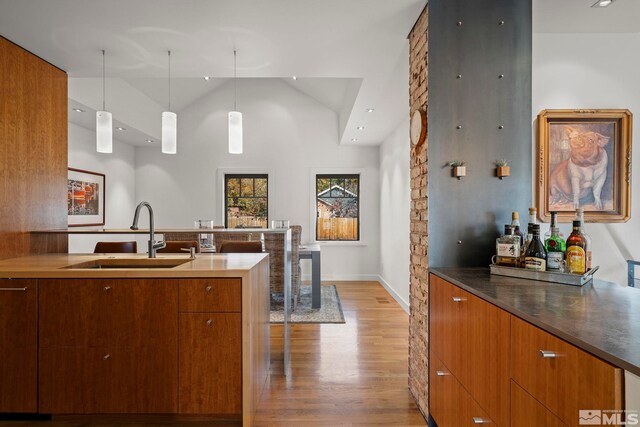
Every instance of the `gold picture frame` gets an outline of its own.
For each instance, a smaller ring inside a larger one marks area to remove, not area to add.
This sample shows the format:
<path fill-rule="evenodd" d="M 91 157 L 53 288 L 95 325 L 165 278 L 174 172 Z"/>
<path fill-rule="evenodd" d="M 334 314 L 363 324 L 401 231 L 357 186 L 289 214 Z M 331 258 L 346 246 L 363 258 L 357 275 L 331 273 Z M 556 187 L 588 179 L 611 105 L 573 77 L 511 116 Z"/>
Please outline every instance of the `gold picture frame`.
<path fill-rule="evenodd" d="M 575 209 L 579 206 L 584 208 L 586 221 L 608 223 L 628 221 L 630 217 L 631 201 L 631 159 L 632 113 L 625 109 L 587 110 L 563 110 L 542 110 L 538 116 L 536 194 L 538 213 L 542 221 L 549 221 L 551 211 L 557 211 L 560 222 L 569 222 L 575 216 Z"/>

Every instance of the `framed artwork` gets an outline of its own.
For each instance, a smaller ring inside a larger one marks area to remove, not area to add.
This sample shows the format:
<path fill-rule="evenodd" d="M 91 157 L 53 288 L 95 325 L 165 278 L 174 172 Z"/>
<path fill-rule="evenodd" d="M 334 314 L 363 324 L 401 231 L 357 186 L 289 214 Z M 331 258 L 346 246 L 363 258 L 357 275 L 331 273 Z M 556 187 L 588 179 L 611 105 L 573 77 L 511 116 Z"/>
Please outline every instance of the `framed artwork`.
<path fill-rule="evenodd" d="M 67 185 L 68 223 L 69 227 L 80 226 L 96 226 L 105 224 L 105 175 L 103 174 L 77 169 L 69 168 Z"/>
<path fill-rule="evenodd" d="M 585 214 L 585 220 L 591 222 L 626 222 L 630 218 L 632 113 L 628 110 L 543 110 L 538 116 L 537 181 L 537 206 L 540 217 L 544 222 L 550 220 L 550 211 L 557 211 L 559 220 L 565 222 L 571 221 L 578 207 L 583 207 Z"/>

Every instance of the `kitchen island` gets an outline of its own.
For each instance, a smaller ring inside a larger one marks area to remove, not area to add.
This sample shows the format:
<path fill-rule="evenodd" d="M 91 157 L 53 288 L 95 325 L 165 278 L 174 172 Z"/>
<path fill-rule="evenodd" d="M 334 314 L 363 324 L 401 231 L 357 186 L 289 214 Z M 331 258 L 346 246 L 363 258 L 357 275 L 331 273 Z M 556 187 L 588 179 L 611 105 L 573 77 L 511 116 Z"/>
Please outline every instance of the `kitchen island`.
<path fill-rule="evenodd" d="M 235 420 L 245 426 L 250 426 L 269 373 L 269 279 L 268 254 L 197 255 L 195 259 L 178 255 L 149 259 L 143 254 L 75 255 L 55 254 L 0 260 L 0 354 L 4 361 L 0 368 L 0 413 L 40 413 L 54 416 L 105 414 L 159 414 L 170 419 L 197 417 L 215 420 Z"/>

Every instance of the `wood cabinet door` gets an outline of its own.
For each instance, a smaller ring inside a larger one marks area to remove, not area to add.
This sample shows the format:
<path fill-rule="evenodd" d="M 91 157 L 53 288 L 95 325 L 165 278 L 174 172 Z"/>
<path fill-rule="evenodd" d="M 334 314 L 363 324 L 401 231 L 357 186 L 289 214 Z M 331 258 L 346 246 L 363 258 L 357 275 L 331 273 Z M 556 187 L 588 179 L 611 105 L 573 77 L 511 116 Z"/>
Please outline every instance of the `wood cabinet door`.
<path fill-rule="evenodd" d="M 429 413 L 439 426 L 454 426 L 458 425 L 459 411 L 458 402 L 456 401 L 457 389 L 456 379 L 433 351 L 431 350 L 429 364 Z"/>
<path fill-rule="evenodd" d="M 0 279 L 0 412 L 15 412 L 28 413 L 37 411 L 37 280 L 25 279 Z"/>
<path fill-rule="evenodd" d="M 562 421 L 513 381 L 511 381 L 511 390 L 510 394 L 511 398 L 511 427 L 538 427 L 542 426 L 549 427 L 567 427 Z"/>
<path fill-rule="evenodd" d="M 241 313 L 181 313 L 180 318 L 179 361 L 179 412 L 186 414 L 242 414 L 242 346 Z"/>
<path fill-rule="evenodd" d="M 41 281 L 40 304 L 39 303 L 40 348 L 63 346 L 88 347 L 108 347 L 113 346 L 136 347 L 165 345 L 177 342 L 177 319 L 178 305 L 177 284 L 176 280 L 150 279 L 49 279 Z"/>
<path fill-rule="evenodd" d="M 242 307 L 241 289 L 241 279 L 229 278 L 231 279 L 181 279 L 179 289 L 179 296 L 180 312 L 240 312 Z"/>
<path fill-rule="evenodd" d="M 610 410 L 622 409 L 622 371 L 594 356 L 514 316 L 511 316 L 511 376 L 514 381 L 568 425 L 577 425 L 579 410 L 595 409 Z"/>

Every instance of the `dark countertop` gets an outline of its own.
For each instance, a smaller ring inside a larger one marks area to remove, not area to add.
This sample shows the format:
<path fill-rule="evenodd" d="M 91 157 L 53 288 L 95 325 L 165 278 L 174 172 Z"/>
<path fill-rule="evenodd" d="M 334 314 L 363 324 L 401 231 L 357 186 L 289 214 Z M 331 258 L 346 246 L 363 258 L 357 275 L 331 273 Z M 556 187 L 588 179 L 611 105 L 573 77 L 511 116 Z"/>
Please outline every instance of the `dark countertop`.
<path fill-rule="evenodd" d="M 488 268 L 429 268 L 430 272 L 495 305 L 573 344 L 578 347 L 636 375 L 640 375 L 640 289 L 625 287 L 609 282 L 595 279 L 591 284 L 580 287 L 530 280 L 491 275 Z"/>

